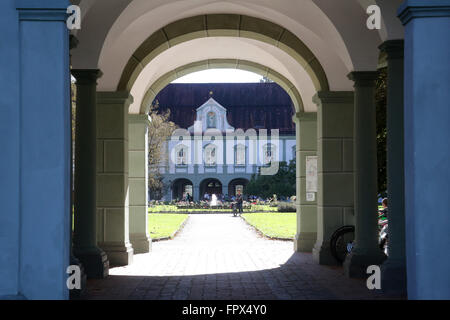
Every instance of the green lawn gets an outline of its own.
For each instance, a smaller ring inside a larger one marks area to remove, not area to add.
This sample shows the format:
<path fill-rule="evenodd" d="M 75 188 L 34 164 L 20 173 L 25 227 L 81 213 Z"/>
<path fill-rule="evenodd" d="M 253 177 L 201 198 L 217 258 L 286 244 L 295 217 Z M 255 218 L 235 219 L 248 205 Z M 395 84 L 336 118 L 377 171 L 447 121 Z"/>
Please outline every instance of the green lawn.
<path fill-rule="evenodd" d="M 293 239 L 295 235 L 296 231 L 296 212 L 282 213 L 277 213 L 268 212 L 266 213 L 259 213 L 243 214 L 242 217 L 250 224 L 260 231 L 265 235 L 269 237 L 283 238 L 288 239 Z"/>
<path fill-rule="evenodd" d="M 173 235 L 180 227 L 184 221 L 188 218 L 188 214 L 148 214 L 148 227 L 150 235 L 152 239 L 157 239 L 169 237 Z"/>

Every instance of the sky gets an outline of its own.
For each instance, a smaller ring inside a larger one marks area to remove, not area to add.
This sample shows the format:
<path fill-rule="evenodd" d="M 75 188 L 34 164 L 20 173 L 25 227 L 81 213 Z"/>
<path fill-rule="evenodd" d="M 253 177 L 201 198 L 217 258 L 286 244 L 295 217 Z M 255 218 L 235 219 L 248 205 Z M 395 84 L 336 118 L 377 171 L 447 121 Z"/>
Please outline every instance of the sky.
<path fill-rule="evenodd" d="M 210 69 L 202 71 L 195 72 L 182 77 L 172 82 L 173 83 L 245 83 L 260 82 L 261 76 L 257 74 L 250 72 L 242 70 L 236 69 Z"/>

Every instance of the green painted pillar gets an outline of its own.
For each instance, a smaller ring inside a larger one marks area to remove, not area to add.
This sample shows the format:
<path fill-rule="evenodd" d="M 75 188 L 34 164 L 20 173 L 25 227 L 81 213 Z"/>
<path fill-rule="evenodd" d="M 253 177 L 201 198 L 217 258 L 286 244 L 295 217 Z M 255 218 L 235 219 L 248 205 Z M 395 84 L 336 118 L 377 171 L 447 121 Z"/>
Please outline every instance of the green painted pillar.
<path fill-rule="evenodd" d="M 74 254 L 82 263 L 89 278 L 102 278 L 108 275 L 109 264 L 105 252 L 97 246 L 96 237 L 96 126 L 96 80 L 102 73 L 98 70 L 72 70 L 72 74 L 76 79 L 77 96 L 75 140 L 75 169 L 74 186 L 75 190 L 74 205 L 74 225 L 73 248 Z"/>
<path fill-rule="evenodd" d="M 151 249 L 151 239 L 148 230 L 148 129 L 151 119 L 147 114 L 137 114 L 135 115 L 129 115 L 129 186 L 130 193 L 129 202 L 130 235 L 130 239 L 135 253 L 148 253 Z"/>
<path fill-rule="evenodd" d="M 378 247 L 378 231 L 377 226 L 378 222 L 377 207 L 377 161 L 376 138 L 375 82 L 378 76 L 377 72 L 365 71 L 367 72 L 353 72 L 349 74 L 349 78 L 355 82 L 354 143 L 354 170 L 355 218 L 356 222 L 355 229 L 355 245 L 351 253 L 347 255 L 344 265 L 344 269 L 347 276 L 362 278 L 367 277 L 367 267 L 371 265 L 380 265 L 386 257 Z"/>
<path fill-rule="evenodd" d="M 100 246 L 107 254 L 111 265 L 120 266 L 131 264 L 133 259 L 133 249 L 129 239 L 129 212 L 128 155 L 128 108 L 133 99 L 128 92 L 97 92 L 97 222 L 97 240 Z"/>
<path fill-rule="evenodd" d="M 81 276 L 81 289 L 74 289 L 70 290 L 69 295 L 69 299 L 79 299 L 84 295 L 86 291 L 87 279 L 87 275 L 84 267 L 81 263 L 76 257 L 73 252 L 73 232 L 70 232 L 70 265 L 76 265 L 80 268 Z M 72 34 L 69 38 L 69 59 L 71 62 L 72 56 L 71 51 L 77 47 L 78 43 L 78 39 Z M 71 188 L 71 199 L 70 201 L 72 209 L 74 205 L 74 198 L 73 200 L 74 192 L 74 180 L 74 171 L 71 167 L 71 180 L 70 184 Z M 74 156 L 74 141 L 71 134 L 71 158 L 73 162 Z M 74 224 L 73 217 L 73 210 L 70 210 L 70 224 L 71 228 Z M 71 83 L 71 74 L 69 74 L 69 80 Z M 72 112 L 71 114 L 70 119 L 73 120 Z M 71 87 L 71 97 L 73 92 Z M 74 162 L 73 165 L 74 168 Z"/>
<path fill-rule="evenodd" d="M 335 265 L 339 262 L 332 255 L 330 249 L 330 238 L 337 229 L 345 225 L 354 225 L 354 219 L 353 209 L 354 205 L 353 172 L 353 136 L 354 96 L 353 92 L 328 92 L 324 91 L 317 93 L 313 100 L 318 105 L 317 122 L 317 140 L 318 174 L 317 215 L 317 240 L 313 249 L 313 257 L 318 263 L 328 265 Z"/>
<path fill-rule="evenodd" d="M 406 261 L 405 238 L 405 219 L 404 166 L 404 63 L 404 40 L 390 40 L 385 42 L 380 46 L 380 50 L 384 51 L 387 56 L 388 73 L 387 82 L 387 161 L 388 189 L 389 249 L 388 258 L 383 264 L 381 268 L 382 272 L 382 290 L 386 292 L 402 295 L 406 295 Z"/>
<path fill-rule="evenodd" d="M 307 191 L 306 178 L 306 161 L 308 157 L 317 155 L 317 113 L 306 113 L 302 112 L 297 114 L 292 118 L 296 125 L 296 170 L 297 174 L 296 183 L 296 196 L 297 218 L 297 232 L 294 241 L 294 250 L 302 252 L 311 252 L 317 239 L 317 191 L 312 190 L 310 186 Z M 314 198 L 307 198 L 307 193 L 312 197 Z"/>

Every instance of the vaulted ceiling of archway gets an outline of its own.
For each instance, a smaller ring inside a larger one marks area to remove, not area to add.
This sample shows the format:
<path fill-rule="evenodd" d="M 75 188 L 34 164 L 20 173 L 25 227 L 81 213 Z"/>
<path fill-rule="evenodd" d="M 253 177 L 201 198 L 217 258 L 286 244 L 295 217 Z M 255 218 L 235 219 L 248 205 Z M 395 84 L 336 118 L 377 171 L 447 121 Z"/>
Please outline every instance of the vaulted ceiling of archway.
<path fill-rule="evenodd" d="M 278 24 L 303 41 L 319 61 L 325 71 L 331 90 L 348 90 L 351 84 L 346 78 L 346 73 L 353 70 L 372 70 L 376 67 L 378 55 L 377 47 L 383 40 L 401 38 L 404 30 L 396 17 L 395 9 L 402 0 L 348 0 L 344 1 L 326 0 L 189 0 L 71 0 L 82 7 L 82 30 L 74 32 L 80 41 L 79 47 L 72 51 L 72 62 L 74 67 L 81 69 L 99 68 L 103 70 L 104 76 L 99 82 L 100 89 L 110 91 L 116 89 L 121 75 L 130 56 L 149 35 L 166 25 L 185 18 L 202 15 L 222 13 L 251 16 Z M 383 21 L 381 30 L 366 30 L 365 23 L 367 6 L 375 3 L 381 7 Z"/>
<path fill-rule="evenodd" d="M 187 41 L 162 52 L 141 70 L 131 90 L 134 100 L 130 108 L 130 113 L 143 113 L 148 105 L 148 101 L 143 101 L 145 95 L 152 91 L 156 94 L 161 87 L 162 83 L 169 83 L 165 80 L 169 74 L 171 81 L 182 75 L 217 65 L 229 68 L 243 68 L 264 75 L 268 72 L 271 78 L 282 86 L 289 94 L 297 96 L 293 101 L 296 109 L 312 112 L 316 110 L 316 105 L 312 103 L 312 98 L 317 91 L 306 71 L 298 65 L 297 61 L 279 48 L 260 41 L 250 39 L 229 37 L 209 37 Z M 187 66 L 198 66 L 198 70 L 186 67 Z M 299 101 L 303 100 L 304 104 Z M 214 61 L 214 63 L 206 63 Z"/>
<path fill-rule="evenodd" d="M 81 6 L 83 19 L 81 30 L 74 32 L 80 41 L 79 47 L 72 51 L 72 63 L 75 68 L 100 68 L 104 75 L 98 82 L 98 89 L 104 91 L 113 91 L 120 87 L 130 88 L 130 83 L 124 84 L 126 77 L 124 71 L 131 72 L 130 80 L 136 77 L 146 60 L 139 55 L 139 48 L 147 44 L 151 48 L 154 44 L 146 42 L 151 34 L 156 38 L 158 31 L 166 31 L 165 40 L 156 48 L 163 51 L 189 39 L 188 34 L 194 38 L 205 37 L 210 40 L 213 30 L 219 30 L 221 37 L 241 36 L 241 40 L 257 39 L 261 43 L 281 50 L 281 46 L 309 70 L 312 75 L 314 85 L 326 83 L 330 90 L 351 90 L 352 84 L 345 75 L 350 71 L 375 70 L 378 58 L 378 45 L 384 40 L 402 37 L 402 28 L 396 16 L 395 9 L 401 0 L 349 0 L 336 2 L 332 0 L 184 0 L 71 0 Z M 369 4 L 377 4 L 381 7 L 383 22 L 381 31 L 365 29 L 366 9 Z M 214 29 L 214 21 L 210 21 L 207 16 L 228 13 L 237 17 L 247 16 L 250 20 L 244 21 L 247 27 L 229 27 L 237 24 L 233 20 L 222 22 L 222 29 Z M 192 19 L 204 16 L 198 21 L 202 27 L 181 30 L 179 26 L 183 19 Z M 279 68 L 273 68 L 294 83 L 291 78 L 296 76 Z M 255 29 L 254 21 L 258 19 L 268 23 L 260 28 Z M 289 65 L 278 55 L 274 55 L 273 64 L 277 58 L 285 67 Z M 291 37 L 296 37 L 301 42 L 292 45 Z M 137 62 L 137 70 L 131 71 L 130 65 Z M 153 51 L 154 57 L 159 56 L 157 51 Z M 309 53 L 315 57 L 309 60 Z M 242 38 L 249 35 L 253 38 Z M 224 57 L 209 57 L 208 59 Z"/>
<path fill-rule="evenodd" d="M 116 90 L 123 71 L 131 56 L 146 39 L 165 25 L 187 18 L 202 15 L 229 13 L 239 16 L 243 15 L 253 17 L 276 24 L 287 30 L 300 39 L 314 55 L 325 71 L 329 86 L 331 90 L 348 90 L 351 86 L 351 82 L 346 78 L 346 74 L 353 69 L 351 57 L 341 36 L 327 16 L 313 1 L 307 0 L 292 1 L 288 0 L 177 0 L 114 0 L 81 0 L 81 5 L 83 17 L 82 29 L 75 33 L 80 42 L 77 48 L 72 51 L 72 63 L 74 68 L 83 69 L 100 68 L 104 74 L 98 83 L 99 90 L 109 91 Z M 357 42 L 361 43 L 370 38 L 363 34 Z M 363 15 L 363 11 L 359 10 L 358 14 Z"/>
<path fill-rule="evenodd" d="M 241 15 L 223 14 L 197 16 L 180 20 L 161 28 L 146 39 L 130 58 L 123 72 L 117 90 L 130 90 L 142 69 L 158 55 L 176 45 L 194 39 L 210 37 L 232 37 L 253 39 L 267 43 L 279 48 L 287 53 L 297 61 L 302 68 L 307 72 L 317 91 L 329 89 L 327 77 L 320 63 L 314 55 L 301 40 L 289 31 L 273 23 L 264 20 Z"/>

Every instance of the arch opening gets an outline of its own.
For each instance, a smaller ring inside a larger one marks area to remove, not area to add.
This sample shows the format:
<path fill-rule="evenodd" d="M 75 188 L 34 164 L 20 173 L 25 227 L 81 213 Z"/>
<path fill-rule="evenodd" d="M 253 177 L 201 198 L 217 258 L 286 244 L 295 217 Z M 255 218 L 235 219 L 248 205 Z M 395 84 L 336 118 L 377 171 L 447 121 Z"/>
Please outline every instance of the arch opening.
<path fill-rule="evenodd" d="M 155 98 L 162 89 L 175 80 L 183 76 L 197 71 L 213 69 L 236 69 L 250 71 L 272 80 L 282 87 L 291 98 L 295 112 L 302 112 L 305 110 L 301 94 L 293 83 L 281 74 L 270 68 L 264 66 L 260 64 L 249 61 L 230 59 L 210 59 L 189 64 L 172 71 L 165 74 L 152 84 L 150 86 L 145 95 L 140 108 L 140 113 L 148 113 L 151 105 Z"/>
<path fill-rule="evenodd" d="M 231 180 L 228 185 L 228 196 L 231 197 L 236 196 L 236 195 L 239 190 L 241 194 L 244 194 L 244 190 L 245 188 L 249 182 L 249 180 L 244 178 L 237 178 L 232 180 Z"/>
<path fill-rule="evenodd" d="M 200 184 L 200 199 L 205 199 L 210 200 L 212 195 L 215 194 L 216 196 L 220 194 L 222 194 L 222 183 L 219 179 L 211 178 L 205 178 Z"/>
<path fill-rule="evenodd" d="M 190 198 L 194 196 L 193 191 L 193 184 L 191 180 L 185 178 L 181 178 L 173 181 L 171 186 L 172 192 L 172 199 L 179 200 L 183 200 L 187 198 L 185 197 L 189 194 Z"/>

